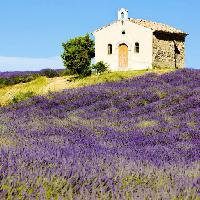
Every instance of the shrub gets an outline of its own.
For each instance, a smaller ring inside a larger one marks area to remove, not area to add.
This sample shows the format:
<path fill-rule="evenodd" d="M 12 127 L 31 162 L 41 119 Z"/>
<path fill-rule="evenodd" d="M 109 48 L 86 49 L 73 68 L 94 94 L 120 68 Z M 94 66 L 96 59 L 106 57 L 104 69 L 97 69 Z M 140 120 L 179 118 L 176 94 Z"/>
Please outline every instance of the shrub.
<path fill-rule="evenodd" d="M 73 73 L 68 69 L 64 69 L 66 70 L 62 70 L 62 72 L 60 72 L 60 76 L 66 76 L 73 75 Z"/>
<path fill-rule="evenodd" d="M 59 75 L 59 74 L 56 70 L 50 69 L 43 69 L 42 71 L 41 69 L 41 74 L 42 76 L 46 76 L 48 78 L 58 77 Z"/>
<path fill-rule="evenodd" d="M 80 76 L 87 76 L 91 74 L 91 68 L 90 66 L 91 62 L 91 58 L 95 57 L 94 56 L 95 49 L 94 48 L 94 42 L 91 38 L 90 40 L 89 34 L 84 35 L 86 36 L 81 37 L 77 37 L 68 41 L 68 42 L 62 44 L 64 51 L 62 55 L 61 56 L 63 60 L 64 66 L 73 74 L 77 74 Z"/>
<path fill-rule="evenodd" d="M 23 71 L 25 72 L 0 72 L 0 88 L 3 87 L 16 84 L 20 83 L 24 83 L 29 82 L 36 79 L 36 78 L 40 76 L 39 72 L 33 72 L 35 71 L 29 72 Z"/>
<path fill-rule="evenodd" d="M 96 71 L 97 74 L 100 74 L 108 70 L 108 64 L 107 64 L 102 61 L 98 62 L 97 63 L 92 65 L 92 69 L 95 71 Z"/>
<path fill-rule="evenodd" d="M 6 85 L 6 79 L 4 78 L 0 78 L 0 85 Z"/>
<path fill-rule="evenodd" d="M 13 97 L 12 101 L 13 103 L 17 103 L 21 101 L 25 100 L 33 96 L 34 94 L 34 92 L 30 91 L 24 93 L 22 92 L 18 93 L 17 95 Z"/>

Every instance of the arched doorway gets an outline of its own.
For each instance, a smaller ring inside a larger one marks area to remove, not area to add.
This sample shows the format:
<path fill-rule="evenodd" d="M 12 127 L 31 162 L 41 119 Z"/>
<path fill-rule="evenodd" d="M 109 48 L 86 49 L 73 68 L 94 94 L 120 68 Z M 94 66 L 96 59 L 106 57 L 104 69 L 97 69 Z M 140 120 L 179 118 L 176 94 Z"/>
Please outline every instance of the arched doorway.
<path fill-rule="evenodd" d="M 118 48 L 119 50 L 119 67 L 122 68 L 127 68 L 128 66 L 128 47 L 127 45 L 123 43 L 124 44 L 120 44 Z"/>

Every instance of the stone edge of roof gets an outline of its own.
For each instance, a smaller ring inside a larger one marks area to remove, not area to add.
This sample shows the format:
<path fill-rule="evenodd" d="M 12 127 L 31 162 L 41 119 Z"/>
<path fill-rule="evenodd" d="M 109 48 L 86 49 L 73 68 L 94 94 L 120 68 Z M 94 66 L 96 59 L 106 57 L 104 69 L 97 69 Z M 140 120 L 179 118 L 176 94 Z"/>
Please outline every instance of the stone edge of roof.
<path fill-rule="evenodd" d="M 148 27 L 145 27 L 144 25 L 136 23 L 130 20 L 134 20 L 135 18 L 128 18 L 128 22 L 129 21 L 136 24 L 140 26 L 142 26 L 149 29 L 153 30 L 153 32 L 162 32 L 172 34 L 185 35 L 185 36 L 189 35 L 189 34 L 173 27 L 169 25 L 157 22 L 155 22 L 148 20 L 140 19 L 136 19 L 137 20 L 141 20 L 146 21 L 150 23 L 154 23 L 167 26 L 172 28 L 176 30 L 178 32 L 173 32 L 175 33 L 168 31 L 160 30 L 156 30 L 152 28 Z M 93 35 L 97 32 L 103 29 L 108 27 L 117 22 L 121 20 L 116 20 L 112 22 L 100 28 L 99 28 L 92 32 Z"/>
<path fill-rule="evenodd" d="M 116 20 L 106 25 L 101 27 L 102 28 L 99 28 L 92 32 L 94 35 L 94 33 L 99 31 L 110 26 L 115 23 L 119 21 L 120 20 Z"/>
<path fill-rule="evenodd" d="M 158 22 L 156 22 L 148 20 L 141 19 L 129 18 L 128 20 L 133 23 L 137 24 L 150 29 L 154 31 L 155 32 L 163 32 L 171 34 L 178 34 L 185 35 L 189 35 L 189 34 L 181 30 L 167 24 L 162 23 Z M 146 26 L 142 24 L 140 24 L 136 22 L 134 22 L 134 20 L 142 21 L 144 24 L 145 22 L 153 25 L 154 26 L 158 26 L 165 27 L 167 29 L 172 29 L 170 30 L 162 30 L 162 27 L 159 31 L 159 28 L 156 29 L 147 25 L 148 26 Z M 133 21 L 131 21 L 132 19 Z"/>

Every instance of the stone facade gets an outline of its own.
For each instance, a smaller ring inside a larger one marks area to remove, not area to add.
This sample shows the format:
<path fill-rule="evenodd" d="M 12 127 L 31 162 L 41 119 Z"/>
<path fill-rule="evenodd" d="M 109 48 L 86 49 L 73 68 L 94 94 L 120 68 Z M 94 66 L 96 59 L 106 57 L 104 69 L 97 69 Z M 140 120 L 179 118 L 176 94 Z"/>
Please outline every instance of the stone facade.
<path fill-rule="evenodd" d="M 185 62 L 185 35 L 181 34 L 165 33 L 159 33 L 154 32 L 153 37 L 153 64 L 152 62 L 153 68 L 184 68 Z"/>

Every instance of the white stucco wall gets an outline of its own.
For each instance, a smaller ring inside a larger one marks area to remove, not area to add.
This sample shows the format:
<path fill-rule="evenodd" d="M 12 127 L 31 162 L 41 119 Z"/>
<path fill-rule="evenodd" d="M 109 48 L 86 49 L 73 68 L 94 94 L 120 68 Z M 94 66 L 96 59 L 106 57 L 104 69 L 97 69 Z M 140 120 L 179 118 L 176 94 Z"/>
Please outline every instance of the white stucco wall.
<path fill-rule="evenodd" d="M 109 64 L 110 70 L 115 71 L 122 70 L 119 68 L 118 53 L 118 48 L 120 44 L 125 43 L 128 47 L 128 68 L 124 69 L 123 70 L 140 70 L 145 69 L 152 68 L 152 56 L 153 52 L 152 48 L 153 40 L 153 35 L 152 30 L 139 25 L 133 23 L 127 20 L 124 21 L 123 26 L 121 21 L 119 20 L 110 25 L 94 32 L 93 34 L 95 37 L 95 62 L 103 61 Z M 140 53 L 136 53 L 134 49 L 137 41 L 140 45 Z M 111 55 L 108 55 L 108 44 L 112 44 L 113 48 L 113 51 Z M 122 30 L 125 30 L 125 35 L 122 34 Z"/>

